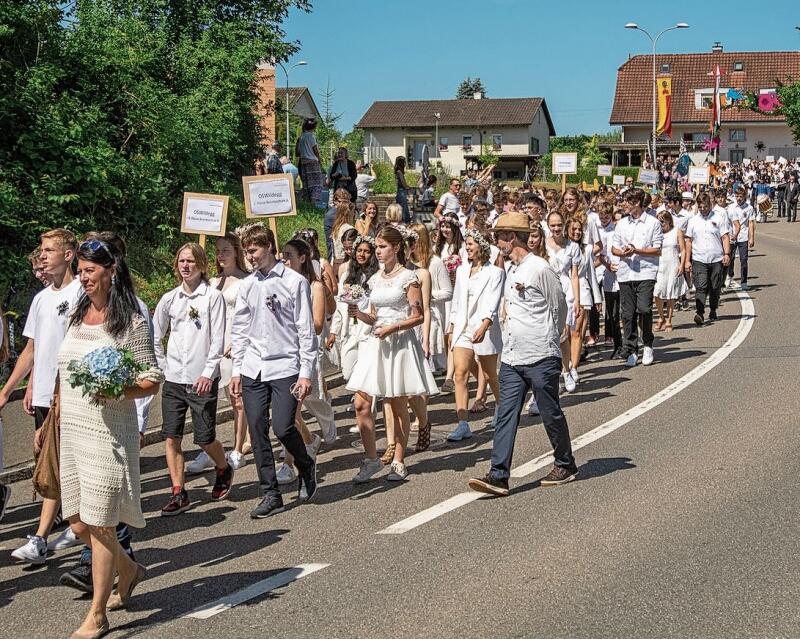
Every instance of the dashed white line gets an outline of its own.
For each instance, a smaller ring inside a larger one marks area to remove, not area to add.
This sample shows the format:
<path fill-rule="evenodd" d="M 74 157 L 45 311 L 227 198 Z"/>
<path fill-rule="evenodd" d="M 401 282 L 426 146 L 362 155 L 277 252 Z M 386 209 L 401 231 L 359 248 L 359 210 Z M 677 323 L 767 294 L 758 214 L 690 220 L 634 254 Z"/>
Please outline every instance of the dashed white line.
<path fill-rule="evenodd" d="M 746 292 L 737 292 L 741 307 L 741 317 L 736 329 L 726 343 L 696 367 L 674 382 L 649 398 L 618 416 L 574 439 L 571 444 L 574 451 L 584 447 L 615 431 L 654 408 L 686 388 L 706 374 L 722 362 L 745 340 L 751 329 L 755 318 L 755 311 L 753 301 Z M 403 534 L 435 519 L 485 496 L 473 491 L 459 494 L 381 530 L 376 534 Z M 550 466 L 553 461 L 552 453 L 546 453 L 511 470 L 512 478 L 523 478 L 538 470 Z"/>
<path fill-rule="evenodd" d="M 329 566 L 331 564 L 319 563 L 301 564 L 255 583 L 248 587 L 204 605 L 185 615 L 184 618 L 207 619 L 264 594 L 293 582 Z"/>

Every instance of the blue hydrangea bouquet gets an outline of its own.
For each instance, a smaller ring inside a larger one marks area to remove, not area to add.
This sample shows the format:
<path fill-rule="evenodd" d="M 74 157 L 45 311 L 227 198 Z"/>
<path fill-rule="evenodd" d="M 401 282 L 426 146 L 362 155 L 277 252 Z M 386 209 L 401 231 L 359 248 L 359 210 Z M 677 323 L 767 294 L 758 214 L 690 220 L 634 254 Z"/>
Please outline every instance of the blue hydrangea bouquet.
<path fill-rule="evenodd" d="M 129 350 L 106 346 L 94 350 L 86 354 L 79 360 L 73 360 L 68 364 L 67 369 L 71 374 L 68 381 L 72 388 L 81 387 L 83 396 L 90 396 L 92 405 L 100 405 L 99 395 L 113 400 L 122 398 L 125 387 L 133 385 L 138 374 L 143 371 L 146 367 L 136 362 L 133 353 Z"/>

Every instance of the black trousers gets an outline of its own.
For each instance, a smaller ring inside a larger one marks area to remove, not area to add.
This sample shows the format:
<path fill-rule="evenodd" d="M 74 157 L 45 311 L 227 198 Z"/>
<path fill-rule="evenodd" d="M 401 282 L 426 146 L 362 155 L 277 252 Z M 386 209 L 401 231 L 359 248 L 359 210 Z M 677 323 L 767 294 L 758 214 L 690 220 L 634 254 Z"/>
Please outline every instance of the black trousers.
<path fill-rule="evenodd" d="M 622 347 L 622 338 L 620 324 L 620 295 L 619 291 L 609 292 L 611 291 L 604 291 L 605 303 L 605 338 L 613 338 L 614 344 L 614 348 L 618 349 Z"/>
<path fill-rule="evenodd" d="M 278 439 L 294 458 L 295 465 L 301 473 L 314 464 L 307 452 L 301 436 L 295 425 L 295 416 L 297 401 L 289 389 L 297 380 L 297 375 L 269 381 L 261 381 L 260 377 L 253 379 L 242 375 L 242 396 L 245 413 L 248 421 L 252 447 L 259 480 L 261 495 L 281 495 L 277 481 L 271 442 L 269 435 L 269 412 L 272 407 L 272 427 Z"/>
<path fill-rule="evenodd" d="M 748 241 L 738 242 L 731 242 L 731 257 L 729 265 L 727 269 L 727 275 L 732 278 L 734 275 L 734 269 L 737 253 L 738 253 L 741 265 L 741 283 L 746 284 L 748 280 L 748 262 L 749 254 Z"/>
<path fill-rule="evenodd" d="M 790 201 L 786 203 L 786 211 L 787 221 L 796 222 L 797 214 L 798 201 Z"/>
<path fill-rule="evenodd" d="M 621 313 L 623 324 L 624 350 L 627 355 L 638 353 L 638 327 L 641 322 L 643 346 L 652 347 L 654 340 L 654 336 L 652 328 L 653 299 L 655 280 L 640 280 L 642 281 L 619 282 L 620 293 Z"/>
<path fill-rule="evenodd" d="M 718 309 L 723 279 L 724 268 L 721 261 L 708 264 L 692 260 L 692 274 L 695 287 L 695 300 L 697 313 L 704 317 L 705 309 L 706 297 L 708 297 L 708 304 L 710 312 L 714 312 Z"/>

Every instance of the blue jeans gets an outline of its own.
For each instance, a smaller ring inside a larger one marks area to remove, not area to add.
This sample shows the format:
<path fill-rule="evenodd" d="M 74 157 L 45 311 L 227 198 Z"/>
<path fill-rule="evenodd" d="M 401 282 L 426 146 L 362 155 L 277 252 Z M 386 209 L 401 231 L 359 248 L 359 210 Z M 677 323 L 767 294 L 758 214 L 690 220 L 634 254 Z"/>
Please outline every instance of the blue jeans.
<path fill-rule="evenodd" d="M 567 421 L 559 403 L 559 385 L 561 370 L 561 359 L 557 357 L 549 357 L 530 365 L 512 366 L 501 362 L 499 376 L 500 396 L 496 415 L 490 475 L 498 479 L 509 479 L 514 446 L 521 413 L 528 390 L 533 389 L 544 426 L 554 450 L 555 465 L 571 469 L 575 469 L 575 464 Z"/>
<path fill-rule="evenodd" d="M 411 220 L 411 216 L 408 201 L 408 195 L 406 190 L 398 187 L 396 195 L 396 203 L 401 205 L 403 210 L 402 219 L 403 224 L 409 224 Z"/>

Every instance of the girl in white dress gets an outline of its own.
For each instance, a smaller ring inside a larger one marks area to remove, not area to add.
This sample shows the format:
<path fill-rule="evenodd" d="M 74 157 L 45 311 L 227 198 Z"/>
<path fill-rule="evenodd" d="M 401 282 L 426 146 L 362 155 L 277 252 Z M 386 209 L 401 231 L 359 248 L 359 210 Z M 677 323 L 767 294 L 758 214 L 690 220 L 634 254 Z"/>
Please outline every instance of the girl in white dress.
<path fill-rule="evenodd" d="M 246 445 L 249 447 L 249 437 L 248 426 L 241 399 L 230 395 L 229 388 L 232 370 L 231 347 L 231 330 L 234 312 L 240 281 L 249 275 L 240 241 L 235 233 L 230 232 L 216 240 L 216 265 L 218 276 L 211 279 L 210 285 L 222 292 L 226 310 L 226 328 L 224 346 L 224 356 L 220 363 L 220 386 L 224 388 L 233 412 L 234 436 L 234 448 L 227 454 L 228 462 L 236 471 L 247 463 L 244 457 Z M 203 450 L 191 464 L 196 464 L 202 457 L 206 457 L 200 463 L 205 468 L 211 461 Z"/>
<path fill-rule="evenodd" d="M 357 318 L 372 326 L 372 334 L 362 348 L 346 388 L 356 393 L 355 400 L 356 415 L 366 456 L 357 475 L 352 479 L 356 483 L 366 482 L 383 466 L 377 456 L 372 408 L 372 397 L 382 397 L 390 401 L 395 416 L 396 448 L 388 480 L 401 481 L 408 475 L 404 460 L 410 427 L 407 396 L 435 394 L 439 391 L 426 364 L 422 348 L 412 329 L 423 322 L 421 291 L 416 275 L 401 265 L 405 262 L 405 248 L 403 238 L 399 230 L 386 225 L 376 236 L 376 256 L 385 268 L 373 275 L 368 283 L 370 291 L 370 313 L 354 309 Z"/>
<path fill-rule="evenodd" d="M 459 441 L 473 436 L 469 427 L 467 407 L 469 395 L 468 382 L 470 370 L 475 368 L 477 358 L 495 398 L 500 397 L 497 373 L 497 358 L 502 349 L 502 336 L 498 315 L 505 277 L 505 271 L 489 263 L 491 254 L 489 242 L 481 232 L 475 229 L 469 229 L 466 234 L 465 247 L 469 261 L 459 267 L 456 278 L 456 284 L 451 311 L 451 325 L 454 366 L 455 393 L 458 425 L 448 436 L 448 441 Z"/>
<path fill-rule="evenodd" d="M 559 211 L 555 210 L 548 214 L 547 221 L 550 231 L 550 235 L 546 240 L 549 263 L 559 276 L 566 299 L 568 309 L 566 322 L 568 329 L 574 329 L 583 311 L 580 302 L 580 290 L 578 272 L 582 256 L 579 245 L 569 242 L 565 233 L 564 217 Z M 576 384 L 570 373 L 570 362 L 571 354 L 569 332 L 562 336 L 561 346 L 562 358 L 562 375 L 566 390 L 570 392 L 574 391 Z"/>
<path fill-rule="evenodd" d="M 340 204 L 336 207 L 336 214 L 331 232 L 333 247 L 333 269 L 334 273 L 338 271 L 339 265 L 345 261 L 344 249 L 342 243 L 342 234 L 349 229 L 354 227 L 356 209 L 352 202 L 348 201 Z"/>
<path fill-rule="evenodd" d="M 578 276 L 580 303 L 582 312 L 575 322 L 575 326 L 570 328 L 570 356 L 571 362 L 570 375 L 576 385 L 579 380 L 578 368 L 590 311 L 594 308 L 598 313 L 602 305 L 602 294 L 597 281 L 594 264 L 594 244 L 584 241 L 584 224 L 580 218 L 572 218 L 567 225 L 567 235 L 569 239 L 569 244 L 575 245 L 580 249 L 581 258 L 578 267 Z"/>
<path fill-rule="evenodd" d="M 672 320 L 675 301 L 686 293 L 686 285 L 683 273 L 681 250 L 683 243 L 683 232 L 674 225 L 673 217 L 669 211 L 662 211 L 657 217 L 661 224 L 663 235 L 662 249 L 654 292 L 654 296 L 659 316 L 658 321 L 654 327 L 654 331 L 673 331 Z"/>
<path fill-rule="evenodd" d="M 460 255 L 463 244 L 463 236 L 458 221 L 446 214 L 440 219 L 434 253 L 440 257 L 444 263 L 451 255 Z M 445 335 L 445 339 L 448 355 L 446 377 L 441 389 L 443 393 L 453 392 L 454 388 L 453 377 L 454 371 L 451 347 L 449 335 Z M 444 325 L 449 327 L 449 319 L 451 304 L 448 300 L 445 304 L 445 312 Z M 451 284 L 455 284 L 455 273 L 448 270 L 448 274 Z"/>

